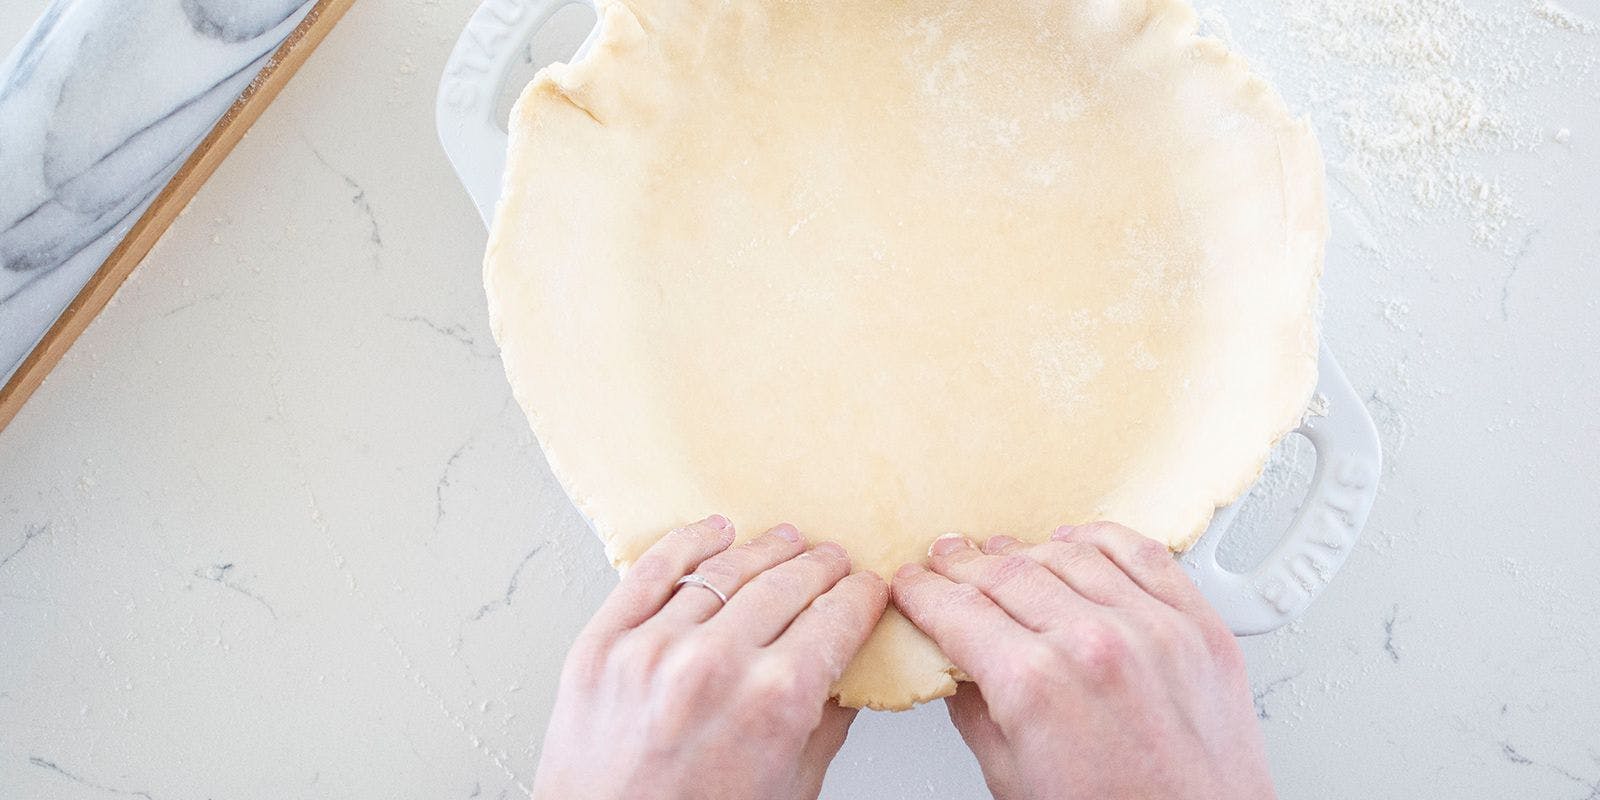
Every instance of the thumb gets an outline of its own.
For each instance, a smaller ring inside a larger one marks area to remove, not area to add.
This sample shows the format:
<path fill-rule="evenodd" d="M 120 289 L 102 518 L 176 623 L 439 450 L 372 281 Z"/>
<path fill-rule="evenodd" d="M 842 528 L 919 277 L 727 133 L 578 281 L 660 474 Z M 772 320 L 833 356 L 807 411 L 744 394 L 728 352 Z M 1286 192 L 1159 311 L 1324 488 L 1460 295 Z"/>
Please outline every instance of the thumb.
<path fill-rule="evenodd" d="M 971 749 L 981 755 L 1005 747 L 1005 738 L 999 727 L 990 717 L 987 703 L 977 684 L 972 682 L 958 683 L 958 693 L 946 698 L 947 710 L 953 724 Z"/>
<path fill-rule="evenodd" d="M 1010 744 L 999 727 L 990 717 L 987 703 L 976 682 L 961 682 L 956 694 L 946 698 L 947 711 L 954 725 L 976 757 L 991 791 L 998 798 L 1012 795 L 1011 789 L 1016 786 L 1018 773 Z"/>
<path fill-rule="evenodd" d="M 811 734 L 802 750 L 800 762 L 800 773 L 796 797 L 813 798 L 818 796 L 828 767 L 844 743 L 850 726 L 858 713 L 858 709 L 841 707 L 831 698 L 824 706 L 821 721 L 818 726 Z"/>
<path fill-rule="evenodd" d="M 824 706 L 821 723 L 810 737 L 803 752 L 808 762 L 814 760 L 820 759 L 824 765 L 832 760 L 844 743 L 850 726 L 858 713 L 858 709 L 840 707 L 835 700 L 830 699 Z"/>

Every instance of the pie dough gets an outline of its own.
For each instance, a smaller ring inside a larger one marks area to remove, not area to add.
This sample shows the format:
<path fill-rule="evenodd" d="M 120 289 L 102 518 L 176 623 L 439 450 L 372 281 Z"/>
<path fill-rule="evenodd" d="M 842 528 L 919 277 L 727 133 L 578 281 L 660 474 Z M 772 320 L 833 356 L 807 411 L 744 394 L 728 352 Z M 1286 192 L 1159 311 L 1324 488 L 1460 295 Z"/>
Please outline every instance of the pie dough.
<path fill-rule="evenodd" d="M 1322 162 L 1310 128 L 1218 41 L 1196 36 L 1193 10 L 1174 0 L 803 2 L 772 0 L 600 0 L 601 32 L 585 59 L 547 67 L 525 90 L 511 117 L 509 163 L 484 267 L 491 319 L 511 384 L 555 472 L 621 569 L 671 526 L 715 512 L 729 515 L 745 538 L 783 520 L 846 545 L 858 566 L 888 576 L 945 531 L 1042 539 L 1058 525 L 1104 518 L 1123 522 L 1179 551 L 1195 541 L 1217 506 L 1232 501 L 1255 479 L 1273 442 L 1297 424 L 1316 381 L 1318 281 L 1326 233 Z M 958 672 L 922 633 L 891 609 L 834 690 L 843 705 L 898 709 L 954 692 Z"/>

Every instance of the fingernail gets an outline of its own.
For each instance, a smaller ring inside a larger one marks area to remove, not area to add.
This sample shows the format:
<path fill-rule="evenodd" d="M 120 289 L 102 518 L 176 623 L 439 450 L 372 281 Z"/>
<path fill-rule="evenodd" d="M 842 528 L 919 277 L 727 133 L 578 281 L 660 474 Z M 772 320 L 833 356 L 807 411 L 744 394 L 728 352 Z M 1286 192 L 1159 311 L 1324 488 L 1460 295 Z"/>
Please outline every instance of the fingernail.
<path fill-rule="evenodd" d="M 1000 552 L 1005 549 L 1019 543 L 1019 541 L 1013 537 L 1002 535 L 997 535 L 989 538 L 984 544 L 982 549 L 986 553 L 995 553 Z"/>
<path fill-rule="evenodd" d="M 702 524 L 706 525 L 715 530 L 725 530 L 729 528 L 731 524 L 727 518 L 719 514 L 714 514 L 704 520 Z"/>
<path fill-rule="evenodd" d="M 908 579 L 917 575 L 924 571 L 923 567 L 919 564 L 915 563 L 906 563 L 897 569 L 894 577 L 901 579 Z"/>
<path fill-rule="evenodd" d="M 823 542 L 812 548 L 816 551 L 838 558 L 845 558 L 847 555 L 843 547 L 836 543 L 832 542 Z"/>
<path fill-rule="evenodd" d="M 947 533 L 942 535 L 931 544 L 929 550 L 929 556 L 945 556 L 964 549 L 972 549 L 972 543 L 959 533 Z"/>
<path fill-rule="evenodd" d="M 776 526 L 770 530 L 771 534 L 791 543 L 797 543 L 800 539 L 800 534 L 797 528 L 787 523 L 783 523 Z"/>
<path fill-rule="evenodd" d="M 1058 527 L 1053 533 L 1051 538 L 1055 540 L 1064 540 L 1070 537 L 1079 526 L 1069 524 Z"/>

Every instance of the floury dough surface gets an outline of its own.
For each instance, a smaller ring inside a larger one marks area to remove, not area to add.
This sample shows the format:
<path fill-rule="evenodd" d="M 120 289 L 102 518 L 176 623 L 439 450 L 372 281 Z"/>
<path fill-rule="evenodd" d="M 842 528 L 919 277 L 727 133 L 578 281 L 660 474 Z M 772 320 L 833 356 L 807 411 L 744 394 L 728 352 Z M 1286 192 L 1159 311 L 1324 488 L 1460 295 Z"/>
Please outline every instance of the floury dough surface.
<path fill-rule="evenodd" d="M 783 520 L 846 545 L 858 566 L 887 576 L 946 531 L 1040 539 L 1061 523 L 1113 518 L 1181 550 L 1256 476 L 1272 443 L 1296 424 L 1315 382 L 1317 283 L 1326 233 L 1321 158 L 1309 128 L 1217 41 L 1196 37 L 1193 11 L 1170 0 L 969 5 L 927 0 L 836 9 L 824 3 L 601 2 L 602 34 L 584 61 L 547 68 L 529 85 L 512 116 L 509 168 L 484 267 L 492 323 L 514 391 L 563 485 L 600 534 L 614 563 L 625 567 L 668 528 L 714 511 L 729 515 L 745 538 Z M 915 627 L 891 611 L 835 690 L 845 705 L 900 708 L 954 691 L 953 666 Z"/>

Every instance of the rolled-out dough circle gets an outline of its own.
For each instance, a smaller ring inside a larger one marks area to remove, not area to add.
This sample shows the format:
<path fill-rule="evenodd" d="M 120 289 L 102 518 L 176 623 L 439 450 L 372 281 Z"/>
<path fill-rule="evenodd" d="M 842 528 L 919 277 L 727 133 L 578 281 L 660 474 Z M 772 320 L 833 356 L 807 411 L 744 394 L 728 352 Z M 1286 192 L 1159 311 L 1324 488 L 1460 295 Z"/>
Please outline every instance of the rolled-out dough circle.
<path fill-rule="evenodd" d="M 672 526 L 714 512 L 729 515 L 745 538 L 783 520 L 847 546 L 858 566 L 888 576 L 945 531 L 1041 539 L 1059 524 L 1113 518 L 1181 550 L 1256 477 L 1273 442 L 1297 424 L 1316 380 L 1318 279 L 1326 230 L 1321 159 L 1310 128 L 1218 41 L 1197 37 L 1192 9 L 1174 0 L 1066 0 L 983 3 L 925 0 L 876 3 L 678 0 L 600 1 L 601 34 L 585 60 L 544 69 L 526 89 L 513 113 L 508 168 L 484 268 L 492 323 L 512 386 L 556 474 L 620 568 Z M 834 690 L 843 704 L 897 709 L 953 692 L 955 669 L 929 640 L 892 609 Z"/>

